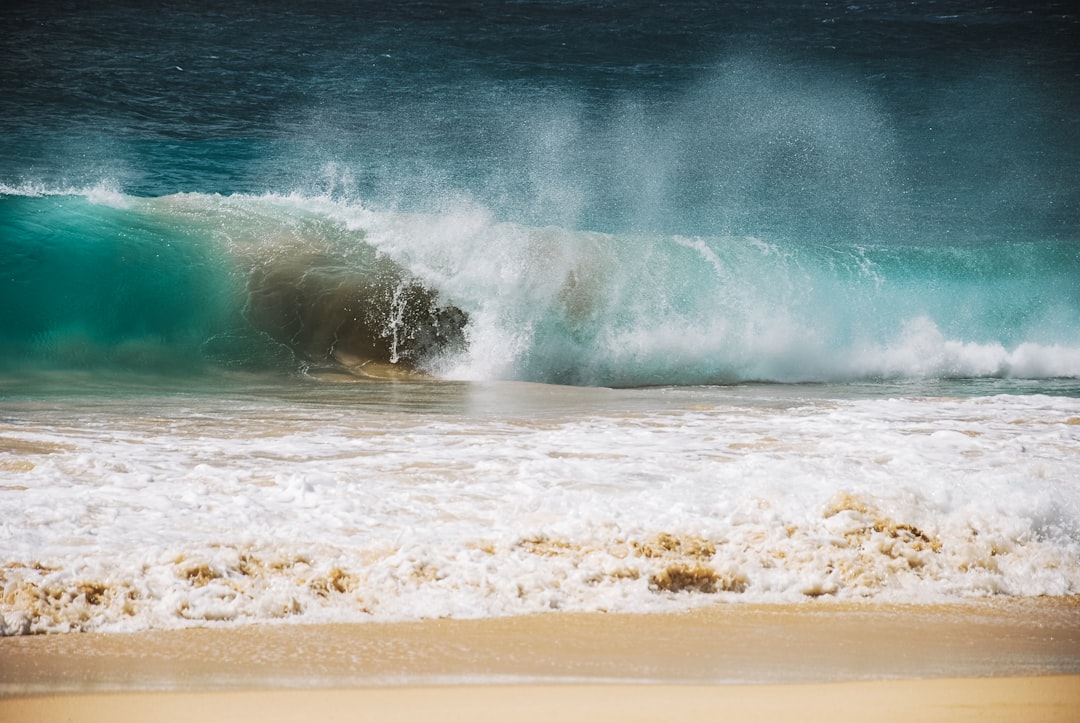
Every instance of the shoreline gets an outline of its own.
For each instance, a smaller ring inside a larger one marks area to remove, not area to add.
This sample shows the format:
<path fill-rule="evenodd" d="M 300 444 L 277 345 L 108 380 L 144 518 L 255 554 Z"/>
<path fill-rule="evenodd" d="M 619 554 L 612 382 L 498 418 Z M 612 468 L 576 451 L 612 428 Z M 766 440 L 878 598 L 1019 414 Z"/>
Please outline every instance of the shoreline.
<path fill-rule="evenodd" d="M 1038 720 L 1072 720 L 1080 710 L 1080 596 L 1058 598 L 998 599 L 939 605 L 821 602 L 767 605 L 717 605 L 678 614 L 557 613 L 508 618 L 380 623 L 214 627 L 132 633 L 77 633 L 0 639 L 0 720 L 142 720 L 190 720 L 192 711 L 204 707 L 222 720 L 300 720 L 316 714 L 324 720 L 349 719 L 347 713 L 362 708 L 378 719 L 423 720 L 439 711 L 439 720 L 549 720 L 554 711 L 567 720 L 628 720 L 678 716 L 703 721 L 718 710 L 799 717 L 804 720 L 852 720 L 876 711 L 877 720 L 902 720 L 917 715 L 936 720 L 1010 720 L 995 714 L 1021 706 Z M 814 719 L 814 710 L 832 712 Z"/>

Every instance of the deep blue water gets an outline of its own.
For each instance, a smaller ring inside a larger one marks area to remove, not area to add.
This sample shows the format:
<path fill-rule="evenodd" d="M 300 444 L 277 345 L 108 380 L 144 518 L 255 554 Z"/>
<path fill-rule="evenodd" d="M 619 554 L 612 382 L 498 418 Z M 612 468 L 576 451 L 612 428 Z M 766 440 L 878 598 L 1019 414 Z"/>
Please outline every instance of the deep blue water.
<path fill-rule="evenodd" d="M 701 383 L 757 379 L 791 381 L 905 377 L 1080 376 L 1080 17 L 1072 3 L 888 2 L 397 2 L 129 3 L 17 2 L 0 9 L 0 299 L 8 312 L 0 323 L 0 355 L 9 364 L 252 364 L 332 361 L 337 339 L 377 330 L 395 355 L 401 334 L 427 335 L 447 308 L 469 321 L 431 356 L 424 341 L 411 361 L 439 355 L 442 373 L 601 384 Z M 409 322 L 394 322 L 412 282 L 430 290 Z M 445 221 L 404 230 L 404 219 L 420 211 Z M 360 331 L 340 326 L 365 315 Z"/>

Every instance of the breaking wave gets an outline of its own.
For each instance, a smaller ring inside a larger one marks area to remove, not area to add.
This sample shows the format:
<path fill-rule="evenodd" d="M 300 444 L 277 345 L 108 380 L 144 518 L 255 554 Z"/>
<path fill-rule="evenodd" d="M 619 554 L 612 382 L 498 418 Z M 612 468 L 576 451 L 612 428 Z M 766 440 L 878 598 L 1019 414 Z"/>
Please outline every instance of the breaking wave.
<path fill-rule="evenodd" d="M 326 197 L 184 194 L 144 199 L 102 189 L 80 192 L 5 187 L 0 194 L 0 226 L 5 283 L 0 288 L 0 302 L 11 311 L 0 324 L 0 353 L 6 367 L 20 364 L 130 367 L 281 366 L 303 370 L 330 368 L 374 376 L 420 373 L 460 379 L 513 379 L 586 385 L 629 386 L 918 378 L 1080 377 L 1080 249 L 1064 241 L 1003 242 L 995 244 L 858 244 L 817 239 L 614 234 L 501 222 L 483 207 L 464 202 L 441 213 L 404 213 Z"/>

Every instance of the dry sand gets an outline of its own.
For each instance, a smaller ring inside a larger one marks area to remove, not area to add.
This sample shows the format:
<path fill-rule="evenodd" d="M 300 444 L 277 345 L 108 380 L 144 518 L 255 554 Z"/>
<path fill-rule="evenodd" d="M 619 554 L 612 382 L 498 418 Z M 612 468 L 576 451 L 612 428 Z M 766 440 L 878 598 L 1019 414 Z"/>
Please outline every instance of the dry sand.
<path fill-rule="evenodd" d="M 395 624 L 247 626 L 129 634 L 72 634 L 0 639 L 0 721 L 239 721 L 438 720 L 591 721 L 675 720 L 926 721 L 1080 721 L 1080 598 L 1046 598 L 938 606 L 859 605 L 816 602 L 794 605 L 728 605 L 677 615 L 556 614 L 480 621 L 440 620 Z"/>

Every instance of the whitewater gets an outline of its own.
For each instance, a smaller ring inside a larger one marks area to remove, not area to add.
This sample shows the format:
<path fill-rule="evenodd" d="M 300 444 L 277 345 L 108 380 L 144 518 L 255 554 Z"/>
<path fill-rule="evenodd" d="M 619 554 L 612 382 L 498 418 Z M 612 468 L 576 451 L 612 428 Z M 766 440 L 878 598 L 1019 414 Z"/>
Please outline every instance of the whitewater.
<path fill-rule="evenodd" d="M 343 386 L 311 380 L 285 388 L 229 378 L 218 390 L 135 391 L 120 397 L 72 396 L 67 385 L 42 398 L 6 400 L 3 418 L 4 629 L 8 634 L 80 630 L 124 630 L 283 620 L 309 622 L 493 616 L 559 610 L 636 612 L 680 609 L 721 601 L 797 601 L 822 597 L 928 603 L 995 595 L 1074 595 L 1080 585 L 1080 495 L 1076 488 L 1080 407 L 1075 396 L 1009 395 L 953 397 L 837 395 L 837 390 L 751 386 L 613 390 L 518 383 L 367 382 Z"/>

